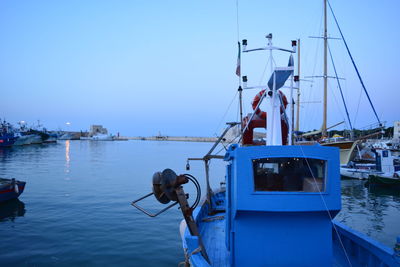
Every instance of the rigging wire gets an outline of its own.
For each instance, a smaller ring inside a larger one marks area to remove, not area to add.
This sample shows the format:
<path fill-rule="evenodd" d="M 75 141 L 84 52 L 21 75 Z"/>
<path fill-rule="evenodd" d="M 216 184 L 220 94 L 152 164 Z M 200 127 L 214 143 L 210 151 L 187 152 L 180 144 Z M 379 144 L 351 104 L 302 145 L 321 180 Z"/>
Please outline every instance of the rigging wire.
<path fill-rule="evenodd" d="M 342 248 L 348 262 L 349 266 L 352 266 L 352 264 L 350 260 L 348 255 L 341 238 L 339 233 L 334 223 L 333 222 L 333 218 L 329 211 L 328 207 L 321 191 L 317 185 L 316 189 L 317 188 L 322 201 L 324 205 L 328 215 L 332 223 L 332 225 L 337 235 Z M 307 164 L 309 170 L 315 183 L 317 183 L 316 179 L 307 158 L 301 145 L 300 144 L 300 149 Z"/>
<path fill-rule="evenodd" d="M 218 124 L 214 132 L 214 134 L 218 136 L 217 132 L 220 128 L 222 124 L 222 123 L 225 119 L 225 118 L 231 107 L 234 101 L 235 100 L 238 93 L 238 91 L 236 91 L 235 94 L 230 103 L 228 106 L 228 107 L 225 112 Z"/>
<path fill-rule="evenodd" d="M 362 90 L 363 91 L 361 87 L 360 92 L 360 94 L 358 98 L 358 102 L 356 111 L 354 119 L 354 124 L 355 124 L 358 117 L 358 114 L 360 106 L 362 94 Z"/>
<path fill-rule="evenodd" d="M 331 51 L 329 44 L 328 45 L 328 49 L 330 56 L 334 71 L 338 86 L 340 90 L 341 97 L 345 108 L 346 114 L 350 127 L 351 130 L 353 130 L 353 127 L 350 118 L 348 110 L 344 97 L 343 93 L 339 79 L 336 69 L 336 68 Z"/>
<path fill-rule="evenodd" d="M 236 22 L 237 26 L 236 24 L 237 28 L 237 41 L 240 42 L 239 37 L 240 39 L 239 31 L 240 27 L 239 29 L 239 5 L 238 0 L 236 0 Z"/>
<path fill-rule="evenodd" d="M 356 71 L 358 77 L 370 104 L 373 110 L 375 116 L 378 121 L 378 122 L 381 127 L 383 126 L 381 122 L 373 104 L 371 100 L 367 90 L 362 79 L 354 60 L 351 54 L 346 41 L 339 25 L 335 15 L 329 1 L 327 0 L 327 2 L 328 4 L 334 19 L 339 31 L 341 36 L 344 43 L 349 56 Z"/>
<path fill-rule="evenodd" d="M 271 58 L 268 56 L 268 58 L 263 71 L 259 81 L 258 86 L 261 86 L 263 78 L 264 78 L 266 70 L 268 67 L 270 63 Z"/>
<path fill-rule="evenodd" d="M 306 99 L 308 99 L 308 101 L 312 101 L 311 97 L 312 95 L 314 86 L 313 86 L 315 78 L 315 74 L 317 65 L 317 60 L 320 48 L 320 46 L 321 42 L 317 41 L 315 53 L 314 58 L 314 63 L 312 71 L 311 79 L 312 79 L 310 84 L 309 87 L 308 95 Z M 309 115 L 310 111 L 311 113 L 310 109 L 306 109 L 304 118 L 308 118 L 307 121 L 311 121 L 309 122 L 315 121 L 313 117 L 318 113 L 316 112 L 312 112 L 310 117 Z M 319 35 L 322 35 L 322 27 L 323 15 L 321 12 L 320 20 L 319 31 Z"/>
<path fill-rule="evenodd" d="M 338 101 L 336 96 L 335 94 L 335 90 L 333 90 L 328 80 L 328 86 L 329 92 L 331 92 L 336 105 L 339 107 L 340 105 L 339 106 L 339 101 Z M 339 108 L 338 109 L 339 111 L 342 118 L 343 118 L 346 125 L 346 126 L 348 125 L 342 110 Z"/>

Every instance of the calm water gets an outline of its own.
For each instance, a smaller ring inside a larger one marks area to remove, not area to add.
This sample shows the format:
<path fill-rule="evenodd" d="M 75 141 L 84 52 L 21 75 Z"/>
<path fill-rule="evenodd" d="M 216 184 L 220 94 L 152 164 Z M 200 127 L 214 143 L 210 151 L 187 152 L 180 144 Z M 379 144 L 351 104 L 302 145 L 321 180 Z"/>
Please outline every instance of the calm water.
<path fill-rule="evenodd" d="M 180 211 L 174 208 L 155 218 L 150 218 L 130 206 L 131 201 L 151 191 L 151 177 L 154 172 L 169 168 L 179 173 L 185 173 L 186 158 L 203 156 L 212 145 L 208 143 L 157 142 L 132 141 L 120 142 L 63 141 L 55 144 L 32 146 L 0 150 L 0 177 L 12 177 L 27 181 L 27 186 L 19 201 L 15 201 L 0 206 L 0 265 L 37 266 L 86 266 L 91 265 L 112 266 L 175 266 L 184 259 L 182 251 L 178 228 L 181 218 Z M 349 181 L 342 182 L 343 208 L 337 219 L 375 238 L 392 247 L 396 236 L 400 234 L 400 194 L 395 192 L 373 190 L 365 188 L 362 181 Z M 211 177 L 215 186 L 224 178 L 224 166 L 215 160 L 211 165 L 212 170 Z M 203 181 L 203 164 L 192 162 L 190 173 Z M 141 204 L 153 211 L 164 207 L 152 198 Z M 194 188 L 188 188 L 189 193 L 193 192 Z"/>

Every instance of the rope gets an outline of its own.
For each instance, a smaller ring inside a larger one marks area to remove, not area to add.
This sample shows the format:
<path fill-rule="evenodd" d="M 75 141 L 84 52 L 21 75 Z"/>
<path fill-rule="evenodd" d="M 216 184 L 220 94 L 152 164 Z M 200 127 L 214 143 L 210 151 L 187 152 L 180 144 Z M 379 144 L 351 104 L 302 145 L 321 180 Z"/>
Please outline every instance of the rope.
<path fill-rule="evenodd" d="M 330 213 L 327 205 L 321 191 L 320 190 L 318 186 L 317 187 L 318 191 L 326 210 L 329 217 L 332 223 L 332 225 L 338 237 L 338 239 L 344 252 L 344 253 L 349 264 L 349 266 L 352 266 L 351 262 L 345 248 L 340 236 L 340 235 L 333 221 L 332 215 Z M 316 179 L 315 178 L 314 173 L 311 168 L 310 165 L 301 145 L 300 144 L 300 148 L 304 158 L 306 161 L 308 167 L 313 179 L 315 184 L 317 183 Z"/>
<path fill-rule="evenodd" d="M 226 217 L 222 215 L 222 216 L 209 217 L 207 218 L 202 219 L 203 222 L 212 222 L 218 220 L 224 220 L 225 218 Z"/>
<path fill-rule="evenodd" d="M 190 266 L 190 257 L 195 254 L 199 253 L 202 250 L 200 246 L 199 246 L 190 253 L 189 254 L 187 253 L 188 249 L 186 247 L 184 250 L 185 260 L 184 262 L 180 262 L 178 265 L 178 267 L 182 265 L 183 263 L 185 267 L 186 267 Z"/>

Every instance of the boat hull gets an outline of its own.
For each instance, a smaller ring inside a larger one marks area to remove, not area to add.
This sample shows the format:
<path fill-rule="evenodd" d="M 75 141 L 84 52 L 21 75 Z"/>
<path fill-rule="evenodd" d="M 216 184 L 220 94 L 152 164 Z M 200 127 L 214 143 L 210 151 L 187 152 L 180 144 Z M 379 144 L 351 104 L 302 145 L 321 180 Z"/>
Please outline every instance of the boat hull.
<path fill-rule="evenodd" d="M 212 202 L 219 212 L 210 215 L 209 210 L 209 205 L 205 202 L 194 211 L 193 215 L 198 225 L 201 238 L 211 262 L 210 265 L 198 251 L 199 241 L 197 237 L 190 234 L 183 220 L 181 224 L 180 229 L 184 251 L 192 266 L 238 266 L 229 262 L 229 252 L 226 246 L 225 240 L 226 214 L 220 209 L 224 207 L 225 192 L 218 192 L 213 197 Z M 332 266 L 399 266 L 400 262 L 398 257 L 394 256 L 394 250 L 381 244 L 365 235 L 358 232 L 338 222 L 333 221 L 332 226 L 332 235 L 326 238 L 332 238 Z M 287 258 L 287 264 L 282 264 L 285 266 L 303 266 L 300 258 L 296 258 L 292 256 Z M 301 247 L 291 246 L 291 250 L 301 249 Z M 290 255 L 295 255 L 295 251 L 291 251 Z M 251 252 L 251 242 L 248 245 Z M 265 251 L 266 255 L 271 252 Z"/>
<path fill-rule="evenodd" d="M 363 180 L 367 179 L 371 172 L 370 170 L 361 169 L 353 168 L 349 168 L 341 167 L 340 170 L 340 174 L 342 178 L 347 179 L 354 179 Z"/>
<path fill-rule="evenodd" d="M 12 146 L 15 142 L 16 139 L 13 134 L 5 133 L 7 134 L 1 134 L 0 137 L 0 147 L 8 147 Z"/>
<path fill-rule="evenodd" d="M 400 188 L 400 178 L 396 178 L 383 175 L 375 174 L 373 175 L 369 175 L 368 180 L 368 184 L 371 185 L 375 185 L 389 187 L 393 187 Z"/>
<path fill-rule="evenodd" d="M 11 184 L 11 180 L 9 179 L 2 179 L 3 183 L 0 186 L 0 202 L 4 202 L 9 200 L 18 198 L 23 192 L 25 188 L 26 183 L 21 181 L 16 181 L 16 185 L 18 186 L 18 190 L 15 189 Z M 4 183 L 4 180 L 10 180 L 10 183 Z"/>

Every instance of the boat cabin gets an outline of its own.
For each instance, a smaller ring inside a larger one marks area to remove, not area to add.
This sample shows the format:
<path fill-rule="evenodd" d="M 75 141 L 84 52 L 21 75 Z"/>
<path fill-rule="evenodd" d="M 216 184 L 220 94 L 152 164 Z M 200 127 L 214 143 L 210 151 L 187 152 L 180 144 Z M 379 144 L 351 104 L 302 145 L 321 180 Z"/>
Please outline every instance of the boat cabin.
<path fill-rule="evenodd" d="M 400 158 L 395 152 L 394 154 L 392 150 L 382 149 L 375 149 L 371 150 L 375 153 L 376 165 L 376 170 L 384 173 L 388 173 L 392 174 L 397 172 L 400 171 Z"/>
<path fill-rule="evenodd" d="M 340 191 L 339 150 L 333 147 L 311 146 L 262 146 L 240 147 L 233 144 L 224 156 L 227 162 L 226 193 L 226 246 L 229 253 L 229 261 L 232 266 L 257 266 L 261 262 L 266 266 L 278 266 L 293 263 L 293 266 L 301 262 L 306 266 L 328 266 L 332 264 L 332 239 L 327 237 L 332 235 L 332 224 L 331 220 L 340 210 L 341 206 Z"/>

